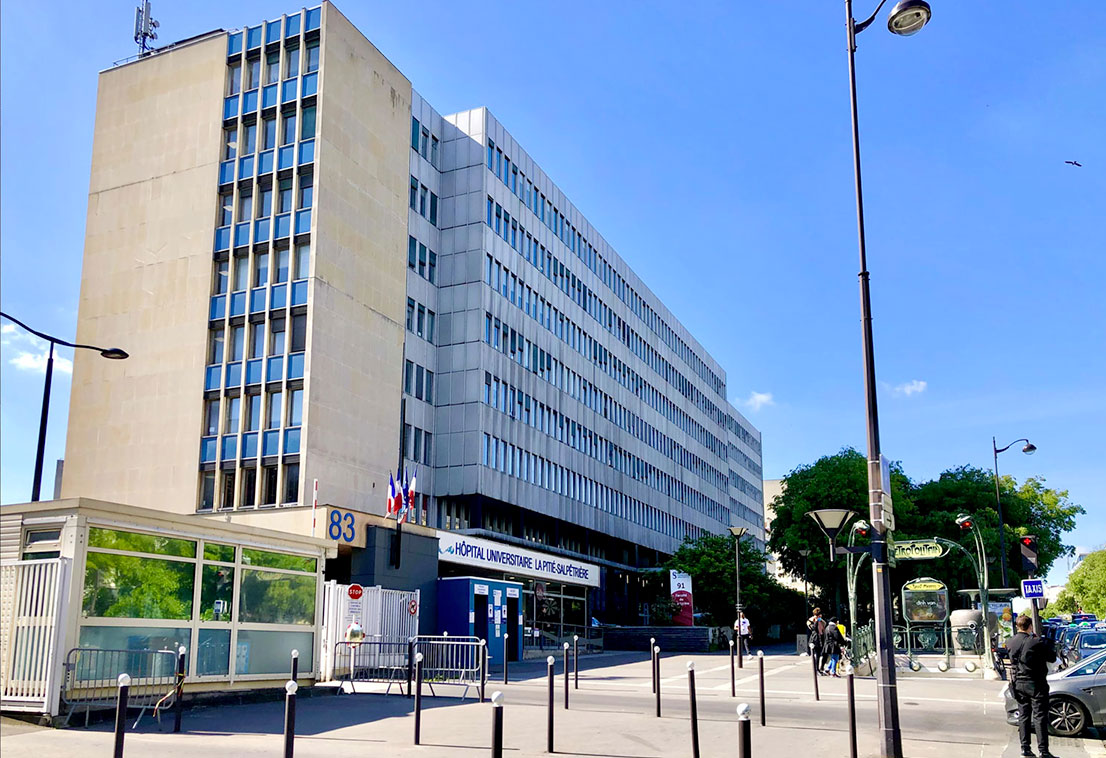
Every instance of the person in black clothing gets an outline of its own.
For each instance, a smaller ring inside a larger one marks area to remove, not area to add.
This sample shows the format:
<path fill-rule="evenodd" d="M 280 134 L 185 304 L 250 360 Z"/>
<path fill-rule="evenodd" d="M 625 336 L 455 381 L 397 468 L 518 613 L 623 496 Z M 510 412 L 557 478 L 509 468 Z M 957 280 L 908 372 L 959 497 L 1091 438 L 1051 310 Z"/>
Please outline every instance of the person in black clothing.
<path fill-rule="evenodd" d="M 1031 727 L 1036 732 L 1038 749 L 1042 758 L 1053 758 L 1048 748 L 1048 721 L 1049 687 L 1047 680 L 1048 669 L 1047 664 L 1056 661 L 1056 653 L 1051 641 L 1031 634 L 1032 620 L 1026 616 L 1020 616 L 1016 621 L 1017 632 L 1006 644 L 1012 666 L 1012 693 L 1019 706 L 1019 732 L 1022 756 L 1033 757 L 1030 735 Z"/>
<path fill-rule="evenodd" d="M 824 673 L 822 670 L 826 660 L 824 644 L 824 637 L 826 629 L 826 623 L 822 616 L 820 607 L 813 608 L 813 614 L 807 621 L 807 625 L 809 636 L 809 644 L 811 651 L 811 655 L 817 659 L 816 668 L 820 673 Z"/>
<path fill-rule="evenodd" d="M 842 654 L 842 650 L 847 641 L 842 633 L 835 617 L 829 619 L 824 636 L 824 649 L 827 653 L 829 658 L 827 673 L 834 677 L 840 677 L 837 672 L 838 664 Z"/>

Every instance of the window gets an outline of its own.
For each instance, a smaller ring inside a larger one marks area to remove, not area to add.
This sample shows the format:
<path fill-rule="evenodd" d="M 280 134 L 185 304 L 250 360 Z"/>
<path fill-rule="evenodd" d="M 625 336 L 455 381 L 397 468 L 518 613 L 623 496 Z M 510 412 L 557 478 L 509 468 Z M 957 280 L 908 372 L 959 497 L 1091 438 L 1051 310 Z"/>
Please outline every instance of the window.
<path fill-rule="evenodd" d="M 228 291 L 228 285 L 229 273 L 228 269 L 229 265 L 228 261 L 223 260 L 216 262 L 214 276 L 213 290 L 215 295 L 224 294 Z"/>
<path fill-rule="evenodd" d="M 424 433 L 423 458 L 423 463 L 428 466 L 431 465 L 431 455 L 432 435 L 429 431 Z M 424 506 L 424 515 L 425 513 L 425 504 Z"/>
<path fill-rule="evenodd" d="M 254 507 L 257 502 L 257 469 L 252 467 L 242 469 L 242 485 L 239 505 L 243 508 Z M 209 567 L 205 566 L 205 573 Z"/>
<path fill-rule="evenodd" d="M 205 413 L 204 434 L 210 436 L 219 434 L 219 422 L 220 418 L 219 411 L 220 402 L 217 398 L 206 401 L 205 408 Z"/>
<path fill-rule="evenodd" d="M 244 155 L 249 155 L 254 153 L 256 149 L 257 127 L 256 123 L 243 125 L 242 132 L 241 153 Z"/>
<path fill-rule="evenodd" d="M 228 96 L 238 94 L 241 90 L 241 62 L 234 62 L 228 66 L 227 83 L 227 92 Z"/>
<path fill-rule="evenodd" d="M 411 298 L 407 298 L 406 321 L 406 326 L 407 330 L 413 332 L 414 328 L 415 301 Z"/>
<path fill-rule="evenodd" d="M 246 397 L 247 414 L 246 423 L 246 431 L 256 431 L 260 429 L 262 408 L 262 397 L 258 394 L 253 394 Z"/>
<path fill-rule="evenodd" d="M 294 112 L 283 114 L 282 121 L 281 145 L 290 145 L 295 141 L 296 131 L 296 117 Z"/>
<path fill-rule="evenodd" d="M 409 196 L 409 206 L 411 210 L 417 210 L 418 192 L 419 185 L 417 179 L 411 175 L 410 181 Z"/>
<path fill-rule="evenodd" d="M 319 67 L 319 62 L 320 50 L 318 41 L 309 42 L 306 48 L 305 67 L 305 73 L 311 73 L 317 71 Z"/>
<path fill-rule="evenodd" d="M 412 117 L 411 136 L 411 148 L 417 151 L 419 147 L 420 129 L 420 125 L 418 121 L 415 117 Z"/>
<path fill-rule="evenodd" d="M 278 429 L 281 425 L 281 411 L 282 393 L 278 390 L 268 393 L 268 406 L 267 429 Z"/>
<path fill-rule="evenodd" d="M 275 505 L 277 494 L 277 467 L 275 466 L 265 466 L 262 470 L 262 483 L 263 487 L 262 498 L 262 503 L 266 505 Z M 243 585 L 245 582 L 245 577 L 243 577 Z"/>
<path fill-rule="evenodd" d="M 289 265 L 290 251 L 285 249 L 275 251 L 275 261 L 276 265 L 275 272 L 275 283 L 282 283 L 288 281 L 289 271 Z"/>
<path fill-rule="evenodd" d="M 423 336 L 424 332 L 425 316 L 426 309 L 423 305 L 419 304 L 417 308 L 417 319 L 415 332 L 419 336 Z"/>
<path fill-rule="evenodd" d="M 428 369 L 426 370 L 425 391 L 423 398 L 428 403 L 433 404 L 433 389 L 434 373 Z"/>
<path fill-rule="evenodd" d="M 404 392 L 409 395 L 413 394 L 413 385 L 414 365 L 412 361 L 406 359 L 405 363 L 404 382 Z"/>
<path fill-rule="evenodd" d="M 434 340 L 435 313 L 431 310 L 427 309 L 427 318 L 425 339 L 429 342 L 433 344 Z"/>
<path fill-rule="evenodd" d="M 313 106 L 302 109 L 301 140 L 307 140 L 315 138 L 316 124 L 316 108 Z"/>
<path fill-rule="evenodd" d="M 438 197 L 432 191 L 430 194 L 429 219 L 432 224 L 437 225 Z"/>
<path fill-rule="evenodd" d="M 248 285 L 249 271 L 249 261 L 248 257 L 243 256 L 234 258 L 234 291 L 241 291 L 247 289 Z"/>
<path fill-rule="evenodd" d="M 295 260 L 294 262 L 295 272 L 294 279 L 308 279 L 310 264 L 310 245 L 305 243 L 297 245 L 295 252 Z"/>
<path fill-rule="evenodd" d="M 422 430 L 418 428 L 414 428 L 413 447 L 413 453 L 410 460 L 418 461 L 421 460 L 422 454 Z"/>
<path fill-rule="evenodd" d="M 204 472 L 201 477 L 200 496 L 200 502 L 197 510 L 212 510 L 214 506 L 215 486 L 215 472 Z"/>
<path fill-rule="evenodd" d="M 235 326 L 231 328 L 230 337 L 231 337 L 230 346 L 230 361 L 242 361 L 245 350 L 245 326 Z"/>
<path fill-rule="evenodd" d="M 285 78 L 291 78 L 299 76 L 300 51 L 298 47 L 286 49 L 286 67 Z"/>
<path fill-rule="evenodd" d="M 252 205 L 253 197 L 250 191 L 240 192 L 238 207 L 238 222 L 250 221 L 252 217 Z"/>
<path fill-rule="evenodd" d="M 278 186 L 277 205 L 277 214 L 289 213 L 292 209 L 292 178 L 280 179 Z"/>
<path fill-rule="evenodd" d="M 238 432 L 239 424 L 241 398 L 237 397 L 227 398 L 225 413 L 225 420 L 224 433 L 229 434 L 234 434 Z"/>
<path fill-rule="evenodd" d="M 299 463 L 290 463 L 285 466 L 285 491 L 283 503 L 294 503 L 298 502 L 299 494 Z M 310 583 L 313 599 L 314 587 L 314 578 L 303 577 L 299 580 L 307 579 Z M 314 623 L 313 613 L 311 620 L 305 623 Z"/>
<path fill-rule="evenodd" d="M 429 131 L 426 127 L 421 127 L 421 138 L 419 152 L 421 156 L 425 159 L 428 157 Z"/>
<path fill-rule="evenodd" d="M 223 472 L 223 483 L 221 501 L 220 505 L 222 509 L 232 509 L 234 505 L 235 489 L 235 472 L 231 470 Z"/>
<path fill-rule="evenodd" d="M 266 56 L 265 77 L 265 84 L 271 84 L 279 81 L 279 52 L 271 52 Z"/>
<path fill-rule="evenodd" d="M 292 328 L 290 352 L 301 352 L 305 350 L 306 334 L 306 314 L 300 314 L 292 317 Z"/>
<path fill-rule="evenodd" d="M 292 427 L 301 426 L 302 422 L 302 413 L 303 389 L 294 389 L 289 392 L 289 401 L 287 426 Z"/>
<path fill-rule="evenodd" d="M 262 141 L 261 150 L 269 150 L 276 147 L 276 117 L 264 118 L 262 122 L 261 137 Z"/>
<path fill-rule="evenodd" d="M 267 253 L 260 253 L 255 255 L 255 263 L 253 287 L 262 287 L 267 284 L 269 277 L 269 257 Z"/>
<path fill-rule="evenodd" d="M 246 79 L 244 89 L 249 90 L 256 89 L 260 84 L 261 63 L 259 58 L 255 59 L 247 60 L 245 69 Z"/>
<path fill-rule="evenodd" d="M 427 278 L 432 284 L 436 282 L 436 255 L 433 251 L 429 251 L 429 258 L 427 274 Z"/>
<path fill-rule="evenodd" d="M 284 354 L 285 350 L 285 319 L 273 320 L 270 335 L 269 356 L 279 356 Z"/>
<path fill-rule="evenodd" d="M 259 190 L 259 197 L 258 218 L 266 218 L 272 214 L 272 207 L 273 191 L 271 187 L 264 187 Z"/>
<path fill-rule="evenodd" d="M 298 204 L 298 209 L 307 209 L 312 207 L 313 197 L 313 179 L 311 175 L 300 176 L 300 186 Z"/>
<path fill-rule="evenodd" d="M 437 168 L 439 163 L 439 138 L 431 136 L 431 144 L 430 161 L 433 167 Z"/>
<path fill-rule="evenodd" d="M 237 127 L 231 127 L 224 130 L 224 137 L 223 160 L 231 160 L 237 157 L 237 152 L 238 138 Z"/>
<path fill-rule="evenodd" d="M 230 226 L 233 222 L 233 193 L 225 193 L 220 195 L 219 226 Z"/>
<path fill-rule="evenodd" d="M 263 358 L 265 334 L 265 327 L 264 323 L 254 323 L 250 325 L 250 345 L 249 358 Z"/>
<path fill-rule="evenodd" d="M 421 400 L 424 396 L 424 381 L 425 371 L 423 367 L 419 365 L 416 365 L 415 370 L 415 396 Z"/>
<path fill-rule="evenodd" d="M 428 197 L 429 192 L 427 187 L 424 185 L 420 185 L 419 200 L 419 207 L 418 211 L 421 216 L 426 217 L 427 213 Z"/>
<path fill-rule="evenodd" d="M 208 364 L 217 364 L 223 362 L 224 346 L 224 330 L 220 328 L 212 331 L 211 333 L 208 360 Z"/>
<path fill-rule="evenodd" d="M 426 275 L 427 251 L 426 246 L 419 242 L 418 274 L 425 279 Z"/>

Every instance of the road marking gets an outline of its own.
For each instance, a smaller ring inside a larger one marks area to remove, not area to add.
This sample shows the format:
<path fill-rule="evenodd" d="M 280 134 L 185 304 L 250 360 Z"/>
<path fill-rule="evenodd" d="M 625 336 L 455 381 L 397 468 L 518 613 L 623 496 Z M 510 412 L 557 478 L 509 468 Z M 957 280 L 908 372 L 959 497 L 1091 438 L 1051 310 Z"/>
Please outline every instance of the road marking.
<path fill-rule="evenodd" d="M 772 676 L 792 669 L 801 664 L 796 663 L 772 669 L 765 672 L 765 677 Z M 737 686 L 759 680 L 759 674 L 749 676 L 736 681 Z M 716 690 L 725 690 L 730 688 L 729 682 L 710 688 Z"/>

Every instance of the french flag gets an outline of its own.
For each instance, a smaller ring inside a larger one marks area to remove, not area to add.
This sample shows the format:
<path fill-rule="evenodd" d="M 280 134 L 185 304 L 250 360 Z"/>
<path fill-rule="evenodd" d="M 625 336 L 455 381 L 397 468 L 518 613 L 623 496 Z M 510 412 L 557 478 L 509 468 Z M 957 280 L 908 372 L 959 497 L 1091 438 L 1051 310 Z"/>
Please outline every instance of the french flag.
<path fill-rule="evenodd" d="M 394 477 L 390 474 L 388 501 L 387 502 L 387 515 L 398 514 L 400 507 Z"/>

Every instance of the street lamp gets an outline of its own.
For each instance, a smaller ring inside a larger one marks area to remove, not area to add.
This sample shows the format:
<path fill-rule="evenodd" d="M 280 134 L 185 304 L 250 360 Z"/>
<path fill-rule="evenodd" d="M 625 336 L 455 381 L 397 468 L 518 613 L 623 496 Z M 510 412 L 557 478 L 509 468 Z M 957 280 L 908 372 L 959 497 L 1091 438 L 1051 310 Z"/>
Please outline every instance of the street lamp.
<path fill-rule="evenodd" d="M 997 678 L 997 674 L 994 669 L 990 648 L 990 633 L 988 616 L 989 612 L 989 575 L 985 548 L 980 530 L 976 529 L 974 520 L 969 514 L 961 513 L 954 519 L 962 531 L 968 531 L 972 533 L 976 547 L 977 557 L 976 563 L 977 581 L 979 586 L 983 625 L 983 644 L 985 653 L 984 664 L 984 669 L 989 672 L 988 677 Z"/>
<path fill-rule="evenodd" d="M 128 358 L 128 353 L 119 348 L 101 348 L 95 346 L 75 343 L 60 339 L 33 329 L 17 319 L 5 313 L 0 312 L 0 316 L 11 321 L 30 333 L 50 343 L 45 373 L 45 378 L 32 491 L 31 501 L 40 501 L 41 482 L 46 435 L 55 346 L 61 345 L 77 349 L 97 350 L 105 359 L 120 360 Z"/>
<path fill-rule="evenodd" d="M 857 599 L 856 595 L 857 575 L 865 558 L 870 554 L 866 552 L 859 553 L 850 552 L 846 554 L 847 568 L 847 583 L 850 619 L 850 628 L 855 636 L 857 611 L 856 611 Z M 867 537 L 871 526 L 865 520 L 859 520 L 853 524 L 850 530 L 848 543 L 849 547 L 853 548 L 855 537 L 859 534 Z"/>
<path fill-rule="evenodd" d="M 853 511 L 845 509 L 821 509 L 808 512 L 807 515 L 813 518 L 830 542 L 830 552 L 831 562 L 835 560 L 836 546 L 836 537 L 847 521 L 855 515 Z"/>
<path fill-rule="evenodd" d="M 740 593 L 740 539 L 748 533 L 748 529 L 745 527 L 732 526 L 728 528 L 730 532 L 735 538 L 735 572 L 736 598 L 735 609 L 738 626 L 740 626 L 740 614 L 741 610 Z"/>
<path fill-rule="evenodd" d="M 873 528 L 871 551 L 873 562 L 873 581 L 877 655 L 879 663 L 877 670 L 878 709 L 881 732 L 881 757 L 886 758 L 902 758 L 902 745 L 899 721 L 892 627 L 891 593 L 887 568 L 886 526 L 883 520 L 883 494 L 885 486 L 882 477 L 869 279 L 866 258 L 855 64 L 856 36 L 873 22 L 886 0 L 881 0 L 875 11 L 864 21 L 858 24 L 852 15 L 852 0 L 846 0 L 848 57 L 860 269 L 859 278 L 862 312 L 862 331 L 864 362 L 864 377 L 867 417 L 868 477 L 871 524 Z M 894 5 L 888 17 L 888 30 L 904 37 L 916 33 L 931 19 L 931 8 L 924 0 L 902 0 Z"/>
<path fill-rule="evenodd" d="M 998 466 L 998 454 L 1004 452 L 1019 442 L 1025 442 L 1022 452 L 1027 455 L 1032 455 L 1038 449 L 1028 439 L 1022 438 L 1015 441 L 1002 448 L 997 448 L 996 440 L 993 436 L 994 473 L 996 501 L 999 525 L 1001 569 L 1002 573 L 1002 588 L 1008 588 L 1007 559 L 1004 535 L 1004 524 L 1000 493 Z"/>

